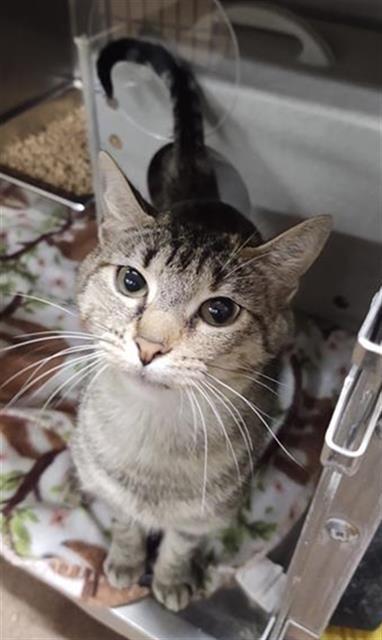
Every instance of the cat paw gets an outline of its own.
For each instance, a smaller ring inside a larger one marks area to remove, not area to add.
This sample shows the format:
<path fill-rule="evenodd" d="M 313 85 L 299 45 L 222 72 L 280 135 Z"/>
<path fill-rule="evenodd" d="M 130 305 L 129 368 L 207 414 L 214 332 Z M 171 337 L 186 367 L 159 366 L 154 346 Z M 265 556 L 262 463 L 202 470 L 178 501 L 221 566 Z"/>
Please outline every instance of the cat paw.
<path fill-rule="evenodd" d="M 127 588 L 137 583 L 139 579 L 144 573 L 145 567 L 144 563 L 140 563 L 132 566 L 125 561 L 123 562 L 120 558 L 116 558 L 112 555 L 108 555 L 103 566 L 104 572 L 111 586 L 117 589 Z"/>
<path fill-rule="evenodd" d="M 194 590 L 192 585 L 186 582 L 177 584 L 164 584 L 154 578 L 152 589 L 154 595 L 157 601 L 161 603 L 163 606 L 172 611 L 177 612 L 187 607 L 190 602 L 191 602 Z"/>

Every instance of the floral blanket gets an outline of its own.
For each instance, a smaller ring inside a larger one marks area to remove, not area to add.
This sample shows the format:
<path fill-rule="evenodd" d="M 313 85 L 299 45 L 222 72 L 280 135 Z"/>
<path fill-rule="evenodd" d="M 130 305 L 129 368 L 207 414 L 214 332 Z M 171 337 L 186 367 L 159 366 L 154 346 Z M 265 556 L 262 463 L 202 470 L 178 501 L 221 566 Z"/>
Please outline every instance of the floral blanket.
<path fill-rule="evenodd" d="M 71 483 L 71 461 L 67 444 L 75 425 L 77 397 L 75 347 L 69 355 L 60 352 L 79 344 L 73 336 L 61 338 L 59 334 L 41 337 L 40 332 L 52 329 L 64 332 L 77 332 L 80 327 L 73 303 L 74 279 L 78 263 L 94 245 L 96 228 L 92 212 L 74 214 L 34 196 L 27 196 L 16 187 L 2 184 L 0 188 L 1 221 L 0 338 L 0 426 L 1 552 L 10 561 L 18 564 L 72 597 L 108 605 L 127 603 L 145 596 L 148 592 L 147 587 L 138 585 L 121 591 L 111 588 L 102 572 L 102 565 L 110 539 L 110 516 L 106 506 L 97 500 L 84 502 Z M 272 427 L 282 444 L 300 464 L 296 464 L 275 441 L 253 479 L 251 492 L 237 522 L 212 542 L 210 577 L 232 575 L 256 554 L 264 555 L 285 536 L 307 507 L 320 470 L 319 458 L 325 432 L 350 361 L 354 338 L 340 330 L 324 331 L 310 319 L 300 318 L 295 340 L 282 355 L 282 371 L 277 383 L 269 382 L 278 397 Z M 25 334 L 33 334 L 34 343 L 24 347 Z M 71 375 L 75 384 L 68 384 Z"/>

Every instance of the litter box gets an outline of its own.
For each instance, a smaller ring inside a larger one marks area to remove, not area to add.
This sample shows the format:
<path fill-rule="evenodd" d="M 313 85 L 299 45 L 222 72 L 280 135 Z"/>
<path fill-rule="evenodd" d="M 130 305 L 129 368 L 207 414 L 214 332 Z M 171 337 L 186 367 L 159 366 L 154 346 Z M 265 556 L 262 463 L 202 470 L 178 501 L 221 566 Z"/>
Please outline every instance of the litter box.
<path fill-rule="evenodd" d="M 81 88 L 74 81 L 65 85 L 29 108 L 0 123 L 0 178 L 53 200 L 74 210 L 83 211 L 93 199 L 90 166 L 87 147 L 85 118 Z M 57 157 L 61 156 L 65 147 L 70 149 L 66 152 L 69 169 L 69 179 L 65 174 L 65 163 L 57 163 Z M 20 160 L 20 156 L 25 157 L 26 152 L 30 152 L 34 161 L 32 166 Z M 80 181 L 77 177 L 79 173 L 85 174 Z M 47 136 L 53 139 L 48 147 Z M 60 131 L 54 129 L 58 126 Z"/>

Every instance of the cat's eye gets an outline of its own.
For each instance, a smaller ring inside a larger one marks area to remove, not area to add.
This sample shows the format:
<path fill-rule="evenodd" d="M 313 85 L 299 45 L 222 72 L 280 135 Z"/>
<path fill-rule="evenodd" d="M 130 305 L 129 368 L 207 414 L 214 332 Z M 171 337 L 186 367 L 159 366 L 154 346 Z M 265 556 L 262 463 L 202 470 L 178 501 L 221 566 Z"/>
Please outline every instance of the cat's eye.
<path fill-rule="evenodd" d="M 199 309 L 199 313 L 202 319 L 207 323 L 214 326 L 225 326 L 234 322 L 240 313 L 240 307 L 233 301 L 229 298 L 223 297 L 219 297 L 206 300 Z"/>
<path fill-rule="evenodd" d="M 125 266 L 118 269 L 116 281 L 118 290 L 123 294 L 132 297 L 142 297 L 147 294 L 148 286 L 146 280 L 138 271 L 133 268 L 128 266 Z"/>

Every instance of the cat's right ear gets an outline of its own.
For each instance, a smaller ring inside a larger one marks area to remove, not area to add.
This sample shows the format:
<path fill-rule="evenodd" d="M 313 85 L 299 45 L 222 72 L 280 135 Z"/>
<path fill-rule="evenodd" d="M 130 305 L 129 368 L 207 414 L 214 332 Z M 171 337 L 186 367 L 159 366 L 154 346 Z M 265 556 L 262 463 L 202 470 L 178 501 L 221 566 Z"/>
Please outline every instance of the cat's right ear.
<path fill-rule="evenodd" d="M 114 234 L 118 234 L 123 230 L 132 227 L 136 228 L 145 225 L 153 223 L 153 218 L 144 211 L 138 202 L 131 187 L 125 177 L 112 158 L 106 152 L 102 151 L 99 154 L 99 173 L 101 181 L 102 213 L 101 222 L 99 230 L 99 237 L 101 242 Z"/>

